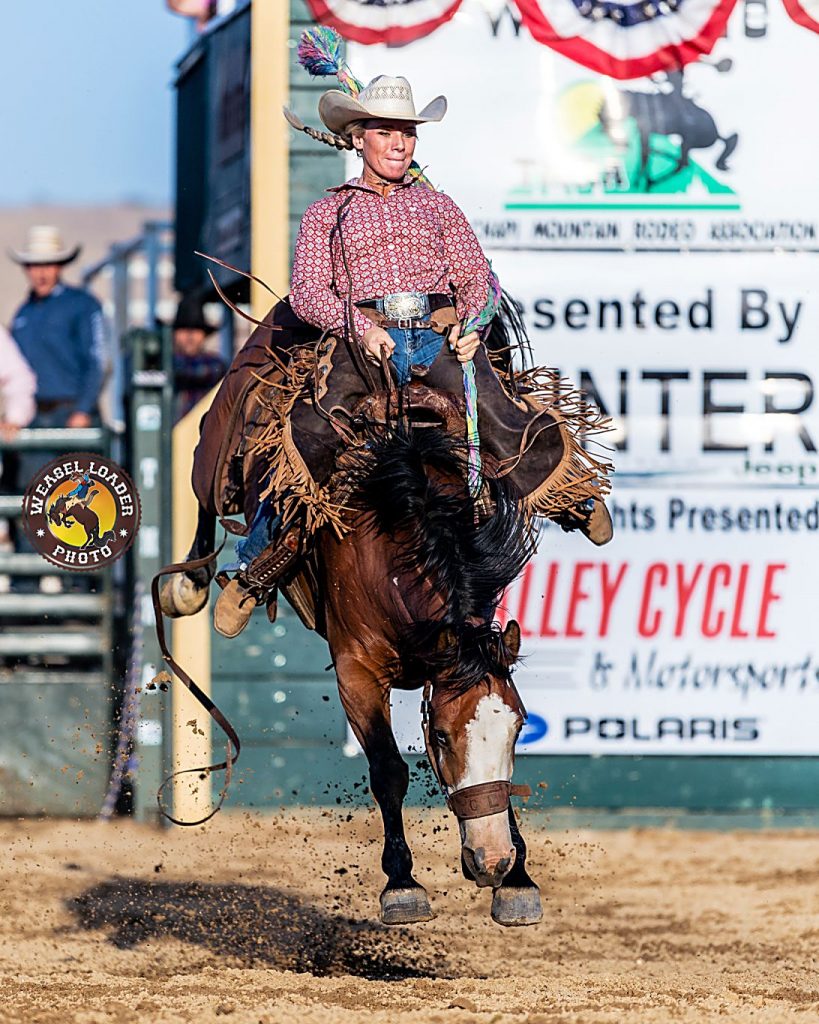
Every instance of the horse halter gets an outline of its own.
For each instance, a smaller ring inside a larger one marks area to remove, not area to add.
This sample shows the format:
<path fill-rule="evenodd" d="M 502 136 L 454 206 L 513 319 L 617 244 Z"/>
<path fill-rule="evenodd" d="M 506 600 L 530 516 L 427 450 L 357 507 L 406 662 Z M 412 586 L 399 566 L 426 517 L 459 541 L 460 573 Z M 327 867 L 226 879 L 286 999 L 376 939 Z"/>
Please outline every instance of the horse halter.
<path fill-rule="evenodd" d="M 426 751 L 429 762 L 449 809 L 461 820 L 475 819 L 492 815 L 505 811 L 510 806 L 510 796 L 530 797 L 532 792 L 530 786 L 514 784 L 507 780 L 497 780 L 481 783 L 448 793 L 439 768 L 430 740 L 432 709 L 431 705 L 432 683 L 428 680 L 424 686 L 421 708 L 423 733 Z M 518 710 L 527 718 L 525 707 L 511 679 L 507 685 L 511 686 L 517 700 Z"/>

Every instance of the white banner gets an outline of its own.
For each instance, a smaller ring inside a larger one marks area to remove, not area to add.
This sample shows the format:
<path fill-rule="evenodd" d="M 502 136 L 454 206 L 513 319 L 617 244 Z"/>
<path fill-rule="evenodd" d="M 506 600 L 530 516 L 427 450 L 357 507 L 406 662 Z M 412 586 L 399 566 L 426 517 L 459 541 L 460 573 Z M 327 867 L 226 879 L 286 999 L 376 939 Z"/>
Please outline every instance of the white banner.
<path fill-rule="evenodd" d="M 613 418 L 615 539 L 604 550 L 549 526 L 537 557 L 504 599 L 503 615 L 518 618 L 524 633 L 523 661 L 515 677 L 530 713 L 520 752 L 582 754 L 819 754 L 819 645 L 813 609 L 819 576 L 819 418 L 815 391 L 819 367 L 819 197 L 815 185 L 819 138 L 805 127 L 804 101 L 813 92 L 819 38 L 792 23 L 781 7 L 740 4 L 710 60 L 678 74 L 625 83 L 607 80 L 533 42 L 498 5 L 466 0 L 451 25 L 401 51 L 351 46 L 348 63 L 365 81 L 379 72 L 409 76 L 420 105 L 442 91 L 451 103 L 443 125 L 421 127 L 417 156 L 432 180 L 452 194 L 476 227 L 503 285 L 521 305 L 537 362 L 556 367 L 590 394 Z M 419 745 L 416 697 L 403 695 L 396 700 L 396 725 L 406 748 Z"/>
<path fill-rule="evenodd" d="M 418 159 L 433 180 L 464 207 L 486 247 L 521 249 L 712 249 L 819 250 L 819 216 L 815 187 L 819 137 L 810 127 L 810 101 L 815 92 L 819 38 L 793 22 L 780 4 L 738 3 L 725 38 L 719 40 L 711 56 L 680 73 L 622 83 L 600 76 L 534 41 L 520 25 L 513 6 L 492 0 L 466 0 L 451 22 L 429 36 L 403 48 L 349 45 L 348 63 L 363 82 L 381 73 L 408 76 L 420 107 L 441 92 L 450 100 L 445 121 L 419 129 Z"/>

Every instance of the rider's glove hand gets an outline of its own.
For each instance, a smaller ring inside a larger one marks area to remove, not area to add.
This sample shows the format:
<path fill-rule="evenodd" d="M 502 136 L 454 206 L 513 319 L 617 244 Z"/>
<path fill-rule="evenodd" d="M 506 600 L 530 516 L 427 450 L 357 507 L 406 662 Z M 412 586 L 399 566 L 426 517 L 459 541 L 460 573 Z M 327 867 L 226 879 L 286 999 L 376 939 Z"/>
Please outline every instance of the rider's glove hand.
<path fill-rule="evenodd" d="M 450 346 L 455 353 L 458 361 L 465 363 L 472 360 L 480 344 L 480 339 L 478 334 L 473 331 L 461 338 L 460 335 L 460 325 L 456 324 L 451 330 L 449 336 L 449 340 Z"/>
<path fill-rule="evenodd" d="M 366 331 L 362 338 L 362 344 L 367 358 L 373 362 L 379 365 L 381 364 L 381 352 L 383 348 L 389 358 L 395 347 L 395 343 L 386 330 L 377 326 L 373 326 Z"/>

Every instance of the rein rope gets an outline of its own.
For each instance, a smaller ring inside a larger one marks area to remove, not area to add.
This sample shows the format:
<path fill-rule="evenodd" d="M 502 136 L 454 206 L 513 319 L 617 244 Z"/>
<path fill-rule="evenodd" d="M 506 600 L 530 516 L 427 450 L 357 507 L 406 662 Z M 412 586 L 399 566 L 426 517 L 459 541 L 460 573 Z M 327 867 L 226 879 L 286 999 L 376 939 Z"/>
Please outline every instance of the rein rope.
<path fill-rule="evenodd" d="M 225 543 L 225 538 L 216 550 L 198 559 L 166 565 L 152 578 L 151 591 L 157 637 L 162 656 L 174 675 L 180 680 L 226 735 L 227 739 L 225 760 L 211 765 L 175 771 L 165 778 L 156 793 L 159 811 L 168 821 L 180 826 L 196 826 L 208 821 L 222 808 L 232 777 L 232 770 L 240 754 L 241 746 L 237 732 L 221 710 L 174 659 L 167 646 L 163 615 L 159 599 L 159 583 L 164 576 L 204 567 L 216 559 Z M 162 798 L 165 787 L 175 779 L 187 774 L 197 774 L 204 777 L 215 771 L 225 770 L 225 780 L 215 805 L 209 813 L 200 819 L 189 821 L 176 818 L 164 808 Z"/>

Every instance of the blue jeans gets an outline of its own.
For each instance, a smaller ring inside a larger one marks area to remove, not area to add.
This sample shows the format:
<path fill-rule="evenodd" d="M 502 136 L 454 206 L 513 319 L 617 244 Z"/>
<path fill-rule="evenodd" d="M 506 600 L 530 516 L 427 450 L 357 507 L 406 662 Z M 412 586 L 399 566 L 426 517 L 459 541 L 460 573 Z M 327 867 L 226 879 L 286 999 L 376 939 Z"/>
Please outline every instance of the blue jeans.
<path fill-rule="evenodd" d="M 411 366 L 429 367 L 438 355 L 444 342 L 444 336 L 428 328 L 389 328 L 387 332 L 395 343 L 395 348 L 391 357 L 399 386 L 409 383 L 411 376 Z"/>
<path fill-rule="evenodd" d="M 225 567 L 224 571 L 232 572 L 241 570 L 251 564 L 264 550 L 274 538 L 281 521 L 280 515 L 276 514 L 270 496 L 261 503 L 256 512 L 248 534 L 236 543 L 236 560 Z"/>

